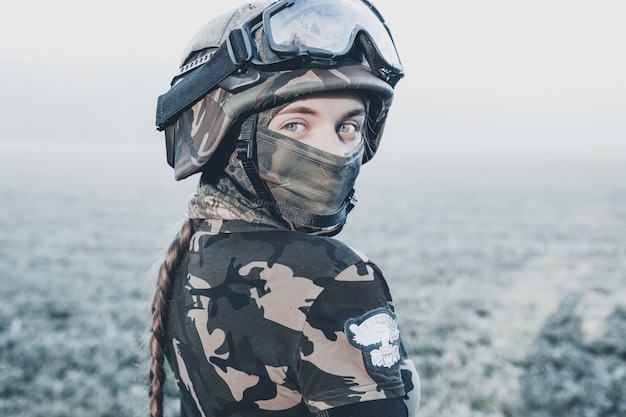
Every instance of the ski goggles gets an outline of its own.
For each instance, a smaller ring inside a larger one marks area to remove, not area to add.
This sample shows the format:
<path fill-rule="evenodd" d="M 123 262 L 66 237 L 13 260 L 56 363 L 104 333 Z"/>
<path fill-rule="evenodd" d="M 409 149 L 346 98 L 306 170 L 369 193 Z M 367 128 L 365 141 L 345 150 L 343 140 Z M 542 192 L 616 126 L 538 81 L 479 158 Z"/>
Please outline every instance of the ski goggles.
<path fill-rule="evenodd" d="M 405 75 L 391 34 L 379 11 L 367 0 L 279 0 L 229 34 L 228 38 L 218 49 L 183 66 L 173 81 L 169 92 L 159 97 L 157 109 L 157 126 L 161 130 L 174 121 L 178 115 L 207 94 L 230 75 L 239 74 L 250 68 L 260 71 L 276 71 L 309 67 L 331 68 L 348 59 L 359 62 L 366 60 L 373 74 L 393 86 Z"/>
<path fill-rule="evenodd" d="M 378 67 L 372 70 L 382 70 L 380 77 L 386 80 L 393 72 L 397 75 L 403 71 L 392 37 L 382 17 L 371 3 L 361 0 L 284 0 L 276 3 L 263 12 L 262 24 L 267 43 L 274 56 L 264 56 L 264 60 L 252 59 L 252 64 L 261 66 L 275 64 L 298 57 L 306 57 L 305 61 L 309 60 L 319 65 L 333 65 L 339 60 L 354 55 L 355 46 L 363 40 L 357 38 L 361 34 L 366 35 L 370 44 L 363 47 L 363 53 L 373 55 L 367 58 L 376 61 Z M 250 33 L 254 33 L 259 24 L 249 27 Z M 367 46 L 374 49 L 366 50 Z"/>

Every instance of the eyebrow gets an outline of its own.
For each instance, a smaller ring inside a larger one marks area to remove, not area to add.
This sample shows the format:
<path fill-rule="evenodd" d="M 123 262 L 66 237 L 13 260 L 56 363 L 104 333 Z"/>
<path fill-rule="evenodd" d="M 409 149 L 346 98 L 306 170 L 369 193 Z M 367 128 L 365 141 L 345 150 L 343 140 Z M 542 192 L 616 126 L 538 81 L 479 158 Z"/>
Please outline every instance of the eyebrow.
<path fill-rule="evenodd" d="M 318 116 L 318 112 L 307 106 L 299 106 L 291 108 L 285 110 L 280 113 L 281 115 L 294 114 L 306 114 L 316 116 Z M 366 113 L 365 108 L 357 108 L 346 113 L 342 118 L 348 118 L 358 116 L 364 116 Z"/>
<path fill-rule="evenodd" d="M 366 113 L 365 108 L 360 108 L 349 112 L 344 116 L 347 118 L 358 116 L 364 116 Z"/>

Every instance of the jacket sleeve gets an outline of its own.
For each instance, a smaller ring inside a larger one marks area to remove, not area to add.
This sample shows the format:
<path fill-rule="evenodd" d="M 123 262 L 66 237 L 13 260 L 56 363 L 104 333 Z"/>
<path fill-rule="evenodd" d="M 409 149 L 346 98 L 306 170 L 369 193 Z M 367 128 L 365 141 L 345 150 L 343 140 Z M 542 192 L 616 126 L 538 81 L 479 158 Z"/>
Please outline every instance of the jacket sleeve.
<path fill-rule="evenodd" d="M 411 359 L 406 359 L 401 366 L 402 376 L 405 383 L 406 396 L 372 401 L 351 403 L 346 405 L 324 410 L 316 413 L 316 417 L 378 417 L 382 416 L 391 417 L 417 417 L 420 399 L 420 385 L 419 376 Z"/>
<path fill-rule="evenodd" d="M 403 401 L 385 401 L 396 398 L 402 399 L 407 396 L 407 385 L 412 379 L 404 379 L 409 371 L 414 372 L 414 368 L 404 363 L 408 360 L 401 338 L 387 285 L 378 268 L 372 262 L 359 262 L 342 270 L 317 298 L 308 311 L 299 350 L 300 358 L 298 373 L 298 382 L 304 399 L 312 412 L 320 412 L 347 407 L 359 407 L 356 403 L 366 402 L 386 407 L 397 407 L 397 403 L 408 410 Z M 378 415 L 396 416 L 396 414 L 383 413 Z"/>

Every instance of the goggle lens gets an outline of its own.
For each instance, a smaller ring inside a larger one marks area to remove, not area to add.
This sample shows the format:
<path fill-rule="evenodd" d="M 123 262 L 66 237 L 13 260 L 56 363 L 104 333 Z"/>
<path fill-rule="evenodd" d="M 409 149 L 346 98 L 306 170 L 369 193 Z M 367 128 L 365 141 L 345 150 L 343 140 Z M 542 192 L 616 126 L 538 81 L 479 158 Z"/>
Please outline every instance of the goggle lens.
<path fill-rule="evenodd" d="M 304 45 L 310 50 L 333 56 L 342 56 L 347 54 L 352 48 L 356 34 L 360 31 L 365 31 L 375 44 L 381 56 L 388 64 L 397 69 L 402 68 L 394 43 L 386 27 L 378 18 L 365 2 L 358 0 L 310 0 L 308 1 L 297 1 L 277 10 L 268 10 L 269 19 L 265 19 L 266 34 L 271 36 L 270 43 L 278 52 L 289 53 L 289 48 Z"/>

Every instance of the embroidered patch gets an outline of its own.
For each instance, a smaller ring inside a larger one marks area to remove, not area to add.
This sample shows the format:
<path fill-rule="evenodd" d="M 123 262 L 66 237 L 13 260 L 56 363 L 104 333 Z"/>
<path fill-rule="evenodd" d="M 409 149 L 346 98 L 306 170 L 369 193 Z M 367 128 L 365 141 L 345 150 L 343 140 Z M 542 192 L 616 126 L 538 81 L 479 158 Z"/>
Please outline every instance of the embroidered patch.
<path fill-rule="evenodd" d="M 396 317 L 392 311 L 383 308 L 379 308 L 368 312 L 356 319 L 351 319 L 346 322 L 345 329 L 346 334 L 350 343 L 354 346 L 362 351 L 371 369 L 378 372 L 388 372 L 393 370 L 397 367 L 401 360 L 401 340 Z"/>

